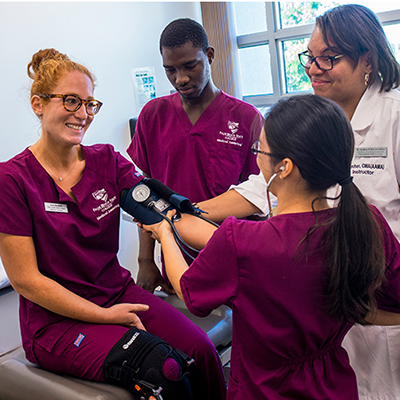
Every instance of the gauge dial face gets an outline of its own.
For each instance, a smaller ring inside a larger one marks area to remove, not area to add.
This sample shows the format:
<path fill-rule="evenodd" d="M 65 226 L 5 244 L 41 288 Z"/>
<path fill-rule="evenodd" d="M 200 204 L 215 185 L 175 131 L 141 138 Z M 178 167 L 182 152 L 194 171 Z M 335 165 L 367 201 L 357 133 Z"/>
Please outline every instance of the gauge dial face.
<path fill-rule="evenodd" d="M 151 193 L 150 188 L 143 184 L 140 184 L 133 189 L 132 194 L 132 198 L 137 202 L 141 203 L 148 199 L 149 198 Z"/>

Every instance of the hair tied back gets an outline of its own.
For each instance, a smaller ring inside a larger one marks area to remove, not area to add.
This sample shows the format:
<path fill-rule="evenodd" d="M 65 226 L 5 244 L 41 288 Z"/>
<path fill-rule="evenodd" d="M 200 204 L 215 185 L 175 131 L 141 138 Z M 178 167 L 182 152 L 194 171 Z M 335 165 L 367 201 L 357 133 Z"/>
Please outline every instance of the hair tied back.
<path fill-rule="evenodd" d="M 338 182 L 339 185 L 343 187 L 344 186 L 352 182 L 353 181 L 353 177 L 351 176 L 348 177 Z"/>

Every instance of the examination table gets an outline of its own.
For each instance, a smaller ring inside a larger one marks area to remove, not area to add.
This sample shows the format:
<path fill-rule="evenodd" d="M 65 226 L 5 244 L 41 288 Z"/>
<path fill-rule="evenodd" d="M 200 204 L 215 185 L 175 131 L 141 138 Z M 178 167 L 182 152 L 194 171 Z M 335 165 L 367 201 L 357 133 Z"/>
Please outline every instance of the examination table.
<path fill-rule="evenodd" d="M 95 382 L 50 372 L 39 367 L 26 360 L 21 344 L 18 310 L 19 302 L 19 296 L 10 286 L 0 290 L 0 400 L 139 400 L 126 390 L 109 384 Z M 223 306 L 214 311 L 211 315 L 205 318 L 199 318 L 190 314 L 183 302 L 174 295 L 168 296 L 162 293 L 158 295 L 177 308 L 205 331 L 216 346 L 220 354 L 223 366 L 230 361 L 230 346 L 232 330 L 232 311 L 227 307 Z"/>

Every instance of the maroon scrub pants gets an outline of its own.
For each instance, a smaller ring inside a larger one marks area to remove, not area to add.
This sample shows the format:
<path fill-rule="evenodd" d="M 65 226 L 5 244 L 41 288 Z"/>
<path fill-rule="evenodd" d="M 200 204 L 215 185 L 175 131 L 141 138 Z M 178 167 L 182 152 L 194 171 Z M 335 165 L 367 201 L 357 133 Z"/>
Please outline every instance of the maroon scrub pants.
<path fill-rule="evenodd" d="M 198 369 L 200 384 L 203 392 L 198 398 L 212 400 L 223 400 L 226 396 L 226 387 L 219 356 L 213 344 L 205 333 L 177 310 L 166 302 L 131 282 L 116 303 L 139 303 L 149 305 L 149 310 L 137 313 L 148 332 L 161 338 L 172 347 L 180 349 L 195 360 Z M 69 374 L 91 380 L 103 381 L 102 368 L 105 357 L 114 345 L 128 331 L 127 327 L 116 325 L 97 325 L 71 320 L 71 326 L 62 334 L 50 353 L 36 342 L 33 346 L 35 355 L 41 366 L 52 371 Z M 57 323 L 43 331 L 40 339 L 43 340 L 43 334 L 54 334 L 57 329 Z"/>

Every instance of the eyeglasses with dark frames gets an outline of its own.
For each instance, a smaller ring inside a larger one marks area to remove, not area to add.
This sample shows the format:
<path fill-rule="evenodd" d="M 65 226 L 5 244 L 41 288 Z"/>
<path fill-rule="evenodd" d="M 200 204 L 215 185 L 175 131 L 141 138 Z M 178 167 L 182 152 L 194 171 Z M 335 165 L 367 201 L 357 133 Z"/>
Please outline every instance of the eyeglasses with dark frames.
<path fill-rule="evenodd" d="M 62 98 L 64 108 L 69 112 L 73 112 L 78 111 L 84 103 L 86 110 L 87 114 L 93 116 L 98 113 L 103 103 L 99 101 L 95 100 L 82 100 L 79 96 L 72 94 L 64 94 L 66 95 L 58 94 L 40 94 L 39 97 L 48 99 L 55 98 Z"/>
<path fill-rule="evenodd" d="M 261 154 L 269 156 L 273 156 L 273 154 L 268 152 L 266 152 L 262 150 L 260 150 L 260 143 L 259 141 L 255 141 L 252 146 L 251 149 L 254 155 Z"/>
<path fill-rule="evenodd" d="M 345 56 L 341 54 L 334 56 L 317 56 L 313 57 L 309 55 L 307 50 L 300 53 L 298 55 L 300 63 L 304 68 L 309 69 L 311 68 L 313 62 L 315 62 L 317 67 L 321 70 L 326 71 L 330 70 L 332 69 L 334 65 L 334 61 L 335 61 Z"/>

